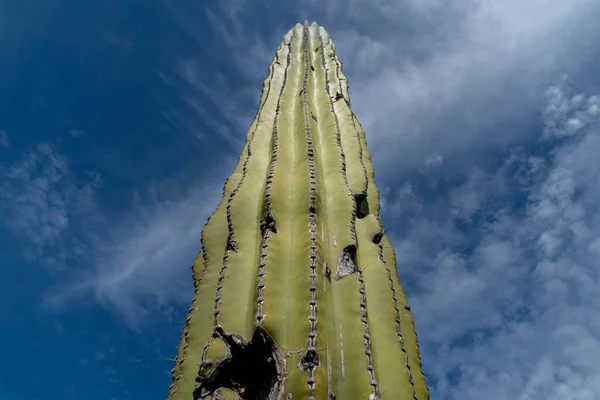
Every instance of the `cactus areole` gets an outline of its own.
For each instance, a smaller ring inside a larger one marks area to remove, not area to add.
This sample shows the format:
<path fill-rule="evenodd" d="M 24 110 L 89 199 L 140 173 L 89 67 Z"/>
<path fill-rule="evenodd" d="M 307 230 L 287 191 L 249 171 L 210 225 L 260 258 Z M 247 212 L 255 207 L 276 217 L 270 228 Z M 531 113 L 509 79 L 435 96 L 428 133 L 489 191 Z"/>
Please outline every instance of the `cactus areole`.
<path fill-rule="evenodd" d="M 261 95 L 260 103 L 237 166 L 224 185 L 223 198 L 201 232 L 201 251 L 193 266 L 195 293 L 176 358 L 169 400 L 228 399 L 268 400 L 335 399 L 356 399 L 425 400 L 430 397 L 422 370 L 413 318 L 396 273 L 395 253 L 381 226 L 379 196 L 364 131 L 350 108 L 348 83 L 327 32 L 316 24 L 298 24 L 286 34 L 270 66 Z"/>

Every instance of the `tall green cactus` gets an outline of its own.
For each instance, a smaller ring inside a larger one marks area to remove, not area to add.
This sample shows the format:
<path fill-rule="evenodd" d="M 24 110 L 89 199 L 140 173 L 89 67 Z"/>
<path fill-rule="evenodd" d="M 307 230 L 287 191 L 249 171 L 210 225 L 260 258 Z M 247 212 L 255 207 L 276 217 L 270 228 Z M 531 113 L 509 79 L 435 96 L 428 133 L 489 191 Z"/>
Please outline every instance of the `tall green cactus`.
<path fill-rule="evenodd" d="M 350 108 L 347 80 L 328 34 L 321 26 L 298 24 L 286 34 L 268 71 L 256 117 L 251 125 L 237 167 L 225 183 L 222 200 L 204 227 L 201 237 L 202 251 L 192 266 L 196 293 L 189 311 L 172 375 L 169 398 L 173 400 L 220 399 L 391 399 L 429 399 L 429 395 L 423 375 L 412 315 L 397 277 L 395 253 L 382 228 L 379 213 L 379 196 L 364 131 Z"/>

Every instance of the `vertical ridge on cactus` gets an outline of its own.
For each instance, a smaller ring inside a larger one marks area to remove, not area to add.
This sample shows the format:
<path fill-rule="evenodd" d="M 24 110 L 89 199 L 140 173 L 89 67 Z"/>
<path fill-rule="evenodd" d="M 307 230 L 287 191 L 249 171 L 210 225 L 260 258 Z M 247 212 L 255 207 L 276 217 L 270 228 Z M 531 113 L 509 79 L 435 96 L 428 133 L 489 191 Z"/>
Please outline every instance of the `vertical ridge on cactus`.
<path fill-rule="evenodd" d="M 173 368 L 169 400 L 221 399 L 402 399 L 425 400 L 430 397 L 422 370 L 413 318 L 395 270 L 396 256 L 383 229 L 379 212 L 379 196 L 364 131 L 351 109 L 348 84 L 329 34 L 315 23 L 292 27 L 277 50 L 261 92 L 260 105 L 235 169 L 225 183 L 222 200 L 205 225 L 201 237 L 202 250 L 192 266 L 195 292 Z"/>

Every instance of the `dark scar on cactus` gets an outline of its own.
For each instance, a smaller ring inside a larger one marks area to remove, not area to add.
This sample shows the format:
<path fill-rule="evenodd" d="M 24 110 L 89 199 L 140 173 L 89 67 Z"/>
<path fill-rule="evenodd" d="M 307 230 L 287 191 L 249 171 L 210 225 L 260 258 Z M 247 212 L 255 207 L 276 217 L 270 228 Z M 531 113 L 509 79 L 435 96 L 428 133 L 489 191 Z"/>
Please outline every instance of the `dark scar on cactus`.
<path fill-rule="evenodd" d="M 302 357 L 298 366 L 300 370 L 305 371 L 316 367 L 320 365 L 320 361 L 318 353 L 315 348 L 309 348 Z"/>
<path fill-rule="evenodd" d="M 384 233 L 385 232 L 378 232 L 376 233 L 375 233 L 371 240 L 372 242 L 373 243 L 377 245 L 380 244 L 381 241 L 383 237 Z"/>
<path fill-rule="evenodd" d="M 235 239 L 231 238 L 230 238 L 227 243 L 227 250 L 229 251 L 236 252 L 238 251 Z"/>
<path fill-rule="evenodd" d="M 370 213 L 369 206 L 366 193 L 361 193 L 353 196 L 356 204 L 357 216 L 357 218 L 361 219 L 365 217 Z"/>
<path fill-rule="evenodd" d="M 220 338 L 225 342 L 227 351 L 225 358 L 216 362 L 210 370 L 206 372 L 206 366 L 201 366 L 199 373 L 196 378 L 197 383 L 193 395 L 193 400 L 212 399 L 219 390 L 225 388 L 233 391 L 243 399 L 277 399 L 283 380 L 283 357 L 270 335 L 261 327 L 256 327 L 249 343 L 240 335 L 224 332 L 221 327 L 217 327 L 216 331 Z"/>
<path fill-rule="evenodd" d="M 278 233 L 278 229 L 277 224 L 275 220 L 270 212 L 267 212 L 264 219 L 262 220 L 260 224 L 260 229 L 263 236 L 267 231 L 269 231 L 273 233 Z"/>
<path fill-rule="evenodd" d="M 334 279 L 339 280 L 354 273 L 358 271 L 354 260 L 356 253 L 356 245 L 349 245 L 344 247 L 340 255 L 337 267 L 337 271 Z"/>

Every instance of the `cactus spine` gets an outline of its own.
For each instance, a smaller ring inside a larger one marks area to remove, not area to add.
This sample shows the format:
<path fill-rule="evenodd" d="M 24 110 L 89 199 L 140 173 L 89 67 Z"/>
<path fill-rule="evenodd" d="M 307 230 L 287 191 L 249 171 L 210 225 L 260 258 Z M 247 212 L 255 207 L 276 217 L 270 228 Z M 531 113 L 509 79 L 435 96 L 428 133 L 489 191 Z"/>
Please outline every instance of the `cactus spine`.
<path fill-rule="evenodd" d="M 202 250 L 192 267 L 196 293 L 187 317 L 172 376 L 169 398 L 173 400 L 220 399 L 394 399 L 429 399 L 422 369 L 412 315 L 396 274 L 394 251 L 382 228 L 379 212 L 379 197 L 364 131 L 350 108 L 347 80 L 328 34 L 322 27 L 306 22 L 291 29 L 278 48 L 263 87 L 258 112 L 251 125 L 237 166 L 225 183 L 222 200 L 204 227 L 201 237 Z"/>

